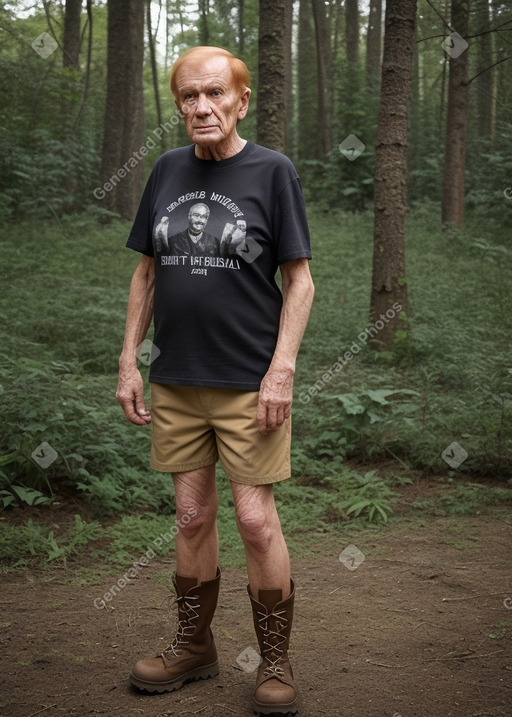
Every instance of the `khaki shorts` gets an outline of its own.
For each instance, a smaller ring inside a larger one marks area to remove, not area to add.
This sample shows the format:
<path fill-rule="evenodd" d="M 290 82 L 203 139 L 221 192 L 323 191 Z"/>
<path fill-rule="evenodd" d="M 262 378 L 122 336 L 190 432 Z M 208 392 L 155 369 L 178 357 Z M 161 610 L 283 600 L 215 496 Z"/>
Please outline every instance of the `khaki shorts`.
<path fill-rule="evenodd" d="M 151 383 L 152 443 L 150 465 L 157 470 L 167 472 L 185 472 L 216 463 L 219 459 L 230 481 L 251 485 L 269 484 L 290 478 L 290 455 L 291 419 L 286 420 L 281 428 L 264 436 L 259 433 L 257 421 L 258 392 L 188 386 L 179 386 Z"/>

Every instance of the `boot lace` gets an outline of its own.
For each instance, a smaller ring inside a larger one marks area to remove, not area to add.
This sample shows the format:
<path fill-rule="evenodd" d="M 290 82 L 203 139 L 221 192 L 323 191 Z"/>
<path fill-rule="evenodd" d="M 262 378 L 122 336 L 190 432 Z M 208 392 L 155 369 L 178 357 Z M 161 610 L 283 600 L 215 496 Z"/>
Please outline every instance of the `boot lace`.
<path fill-rule="evenodd" d="M 180 596 L 175 599 L 171 605 L 178 604 L 178 615 L 179 619 L 177 632 L 172 642 L 161 654 L 162 658 L 164 655 L 177 657 L 181 655 L 182 651 L 181 647 L 187 645 L 194 632 L 196 627 L 194 621 L 198 619 L 200 606 L 199 601 L 199 595 L 191 596 Z"/>
<path fill-rule="evenodd" d="M 286 640 L 286 636 L 281 633 L 286 628 L 287 620 L 285 616 L 286 610 L 276 610 L 269 614 L 258 612 L 258 622 L 263 634 L 263 642 L 262 657 L 267 663 L 263 673 L 265 677 L 269 677 L 274 676 L 280 678 L 285 677 L 285 672 L 279 663 L 282 659 L 284 655 L 284 650 L 280 647 Z"/>

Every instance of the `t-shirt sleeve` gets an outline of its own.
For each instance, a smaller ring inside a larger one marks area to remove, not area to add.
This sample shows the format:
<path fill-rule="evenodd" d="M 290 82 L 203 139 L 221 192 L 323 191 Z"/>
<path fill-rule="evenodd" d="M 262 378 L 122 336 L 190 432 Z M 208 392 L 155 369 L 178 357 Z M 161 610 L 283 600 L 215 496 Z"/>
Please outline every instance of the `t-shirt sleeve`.
<path fill-rule="evenodd" d="M 283 188 L 277 199 L 275 213 L 275 225 L 276 257 L 278 264 L 300 258 L 311 259 L 311 244 L 303 192 L 299 177 L 295 177 Z"/>
<path fill-rule="evenodd" d="M 126 246 L 149 256 L 154 256 L 152 233 L 153 233 L 153 218 L 152 197 L 155 178 L 155 169 L 153 169 L 145 187 L 134 222 L 127 241 Z"/>

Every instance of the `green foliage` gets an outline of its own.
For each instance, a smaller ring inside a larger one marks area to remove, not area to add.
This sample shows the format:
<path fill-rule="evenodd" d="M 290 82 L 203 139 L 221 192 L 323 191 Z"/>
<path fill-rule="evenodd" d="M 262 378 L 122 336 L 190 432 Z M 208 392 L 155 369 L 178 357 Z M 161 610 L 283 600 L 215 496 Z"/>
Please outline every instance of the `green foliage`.
<path fill-rule="evenodd" d="M 473 483 L 468 483 L 453 487 L 449 486 L 438 499 L 421 499 L 414 502 L 414 507 L 432 514 L 440 514 L 448 516 L 456 516 L 473 515 L 486 506 L 496 506 L 509 504 L 512 500 L 512 489 Z"/>
<path fill-rule="evenodd" d="M 507 636 L 511 634 L 512 628 L 512 622 L 505 620 L 500 620 L 497 624 L 495 631 L 489 634 L 489 639 L 500 640 Z"/>
<path fill-rule="evenodd" d="M 338 504 L 339 509 L 349 516 L 358 517 L 365 517 L 369 522 L 381 520 L 387 522 L 389 516 L 393 511 L 393 502 L 398 498 L 398 494 L 392 490 L 385 480 L 376 475 L 376 471 L 374 470 L 366 473 L 362 476 L 354 472 L 350 473 L 343 492 L 347 497 Z"/>
<path fill-rule="evenodd" d="M 61 539 L 56 537 L 54 529 L 29 519 L 25 525 L 13 527 L 5 523 L 0 523 L 0 554 L 5 565 L 11 568 L 25 567 L 29 565 L 38 565 L 43 566 L 53 563 L 66 564 L 67 559 L 81 551 L 85 545 L 101 536 L 102 529 L 97 522 L 86 523 L 79 515 L 75 515 L 73 524 L 66 532 Z"/>

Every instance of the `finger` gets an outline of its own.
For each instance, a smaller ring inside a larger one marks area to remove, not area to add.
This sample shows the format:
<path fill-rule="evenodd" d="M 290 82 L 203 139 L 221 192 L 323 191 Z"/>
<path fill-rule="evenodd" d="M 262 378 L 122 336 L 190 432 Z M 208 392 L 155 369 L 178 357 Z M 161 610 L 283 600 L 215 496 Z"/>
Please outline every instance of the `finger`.
<path fill-rule="evenodd" d="M 270 405 L 272 406 L 267 406 L 267 418 L 266 425 L 267 431 L 272 431 L 276 430 L 279 426 L 278 421 L 278 407 Z"/>
<path fill-rule="evenodd" d="M 146 407 L 143 396 L 136 395 L 134 401 L 135 413 L 147 423 L 151 421 L 151 413 Z"/>
<path fill-rule="evenodd" d="M 276 422 L 274 430 L 278 430 L 283 424 L 285 419 L 284 407 L 280 407 L 277 411 L 276 418 Z"/>
<path fill-rule="evenodd" d="M 257 414 L 258 428 L 259 432 L 264 435 L 268 432 L 267 429 L 267 409 L 265 405 L 259 400 Z"/>
<path fill-rule="evenodd" d="M 122 408 L 126 418 L 131 422 L 137 425 L 146 425 L 151 419 L 149 411 L 148 413 L 143 403 L 137 410 L 136 405 L 136 400 L 133 395 L 128 396 L 118 393 L 117 392 L 116 397 Z"/>

